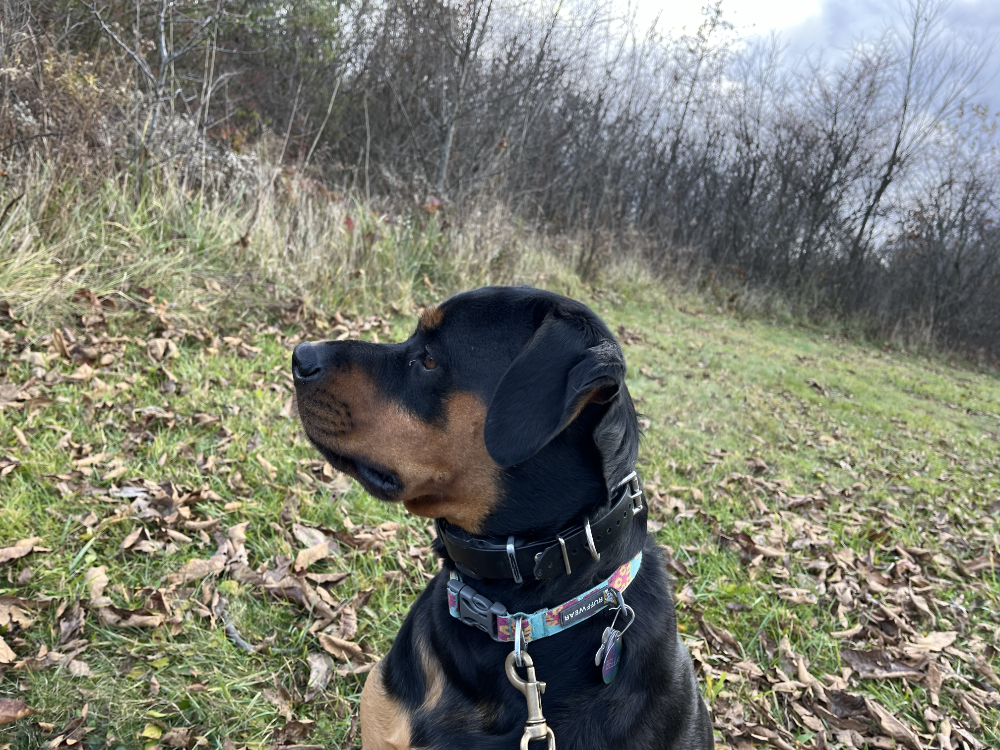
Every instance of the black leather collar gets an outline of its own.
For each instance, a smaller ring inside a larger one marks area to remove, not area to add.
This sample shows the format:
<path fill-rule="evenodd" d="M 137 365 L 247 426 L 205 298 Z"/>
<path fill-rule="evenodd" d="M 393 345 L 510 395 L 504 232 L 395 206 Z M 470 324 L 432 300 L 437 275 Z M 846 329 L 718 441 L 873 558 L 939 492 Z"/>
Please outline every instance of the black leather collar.
<path fill-rule="evenodd" d="M 583 525 L 576 527 L 565 534 L 540 540 L 528 541 L 509 537 L 505 539 L 473 535 L 441 519 L 436 519 L 438 534 L 460 573 L 476 578 L 511 579 L 520 584 L 528 574 L 539 580 L 548 579 L 567 574 L 588 559 L 599 560 L 601 553 L 621 537 L 629 526 L 634 516 L 643 510 L 642 493 L 636 474 L 633 472 L 618 485 L 621 495 L 604 514 L 593 520 L 585 518 Z"/>

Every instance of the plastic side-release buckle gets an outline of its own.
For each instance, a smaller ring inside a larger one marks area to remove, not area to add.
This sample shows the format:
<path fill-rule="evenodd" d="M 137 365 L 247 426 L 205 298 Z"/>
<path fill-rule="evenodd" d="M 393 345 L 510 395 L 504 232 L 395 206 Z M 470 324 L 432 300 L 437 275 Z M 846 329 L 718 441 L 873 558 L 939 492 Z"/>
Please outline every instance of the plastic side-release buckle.
<path fill-rule="evenodd" d="M 494 602 L 476 592 L 472 587 L 459 580 L 453 579 L 448 581 L 448 588 L 456 597 L 458 602 L 459 618 L 463 623 L 481 630 L 488 635 L 495 641 L 499 641 L 498 634 L 497 617 L 508 614 L 505 606 L 498 602 Z"/>

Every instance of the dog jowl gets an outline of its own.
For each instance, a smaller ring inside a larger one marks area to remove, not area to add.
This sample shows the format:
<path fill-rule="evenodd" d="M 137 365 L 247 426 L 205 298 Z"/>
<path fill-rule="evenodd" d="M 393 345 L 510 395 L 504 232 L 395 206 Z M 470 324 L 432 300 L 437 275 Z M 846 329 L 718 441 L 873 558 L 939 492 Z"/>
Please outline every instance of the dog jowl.
<path fill-rule="evenodd" d="M 541 619 L 526 645 L 541 680 L 545 680 L 544 713 L 560 748 L 712 748 L 711 725 L 686 651 L 678 639 L 669 585 L 640 500 L 631 505 L 620 485 L 635 467 L 640 439 L 636 414 L 624 380 L 626 370 L 622 351 L 604 323 L 582 303 L 528 287 L 493 287 L 460 294 L 424 312 L 412 336 L 402 343 L 328 342 L 298 345 L 292 359 L 299 411 L 307 436 L 332 465 L 354 477 L 371 495 L 437 521 L 443 568 L 412 607 L 387 657 L 369 674 L 362 697 L 361 725 L 364 748 L 514 748 L 526 737 L 527 703 L 505 671 L 514 613 L 551 613 L 551 621 L 573 631 L 542 634 Z M 632 613 L 613 681 L 607 682 L 593 664 L 615 611 Z M 491 614 L 466 617 L 457 600 L 471 592 L 492 605 Z M 601 604 L 578 617 L 559 618 L 559 606 L 580 601 L 585 592 Z M 589 593 L 609 584 L 604 596 Z"/>

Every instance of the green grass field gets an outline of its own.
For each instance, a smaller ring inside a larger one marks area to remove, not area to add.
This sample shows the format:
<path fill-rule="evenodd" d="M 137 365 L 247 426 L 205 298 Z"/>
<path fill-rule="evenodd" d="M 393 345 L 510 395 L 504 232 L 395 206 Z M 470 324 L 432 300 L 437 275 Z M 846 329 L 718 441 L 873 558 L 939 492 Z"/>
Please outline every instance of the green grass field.
<path fill-rule="evenodd" d="M 4 325 L 0 390 L 0 699 L 0 721 L 36 711 L 0 727 L 0 747 L 360 747 L 355 718 L 366 667 L 388 650 L 411 602 L 435 568 L 427 522 L 374 500 L 317 460 L 291 410 L 290 348 L 301 338 L 353 336 L 384 341 L 408 337 L 416 311 L 354 310 L 344 316 L 250 322 L 223 332 L 196 326 L 166 307 L 120 314 L 74 337 Z M 624 343 L 631 391 L 645 420 L 640 469 L 659 542 L 671 550 L 681 628 L 714 711 L 719 742 L 787 747 L 1000 747 L 1000 457 L 1000 379 L 994 374 L 830 337 L 821 331 L 738 319 L 692 299 L 675 302 L 648 284 L 583 292 Z"/>

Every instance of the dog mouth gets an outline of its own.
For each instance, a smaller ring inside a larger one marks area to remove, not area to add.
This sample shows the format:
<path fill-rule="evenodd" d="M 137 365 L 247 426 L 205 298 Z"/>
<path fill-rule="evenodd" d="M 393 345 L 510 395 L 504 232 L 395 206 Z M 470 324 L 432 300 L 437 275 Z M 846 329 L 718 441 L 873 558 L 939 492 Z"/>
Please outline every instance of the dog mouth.
<path fill-rule="evenodd" d="M 334 468 L 355 478 L 369 494 L 383 501 L 390 502 L 397 500 L 403 489 L 403 483 L 400 477 L 395 472 L 366 460 L 341 454 L 313 441 L 321 453 Z"/>

